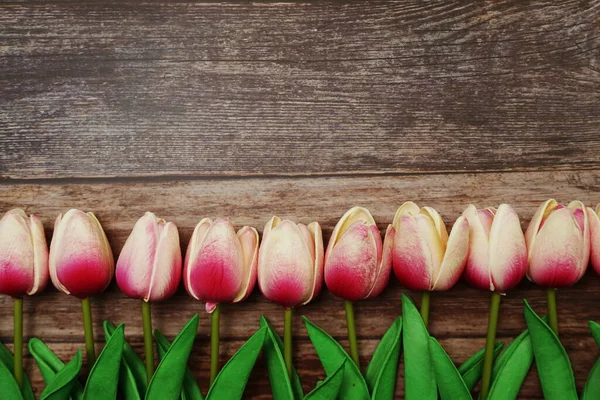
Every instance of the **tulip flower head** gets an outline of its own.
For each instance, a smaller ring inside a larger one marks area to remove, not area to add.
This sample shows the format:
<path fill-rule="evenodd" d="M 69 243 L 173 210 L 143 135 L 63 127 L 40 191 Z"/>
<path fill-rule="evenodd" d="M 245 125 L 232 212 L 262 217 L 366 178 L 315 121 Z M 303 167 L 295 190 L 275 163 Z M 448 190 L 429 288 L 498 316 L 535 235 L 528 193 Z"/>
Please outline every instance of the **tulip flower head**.
<path fill-rule="evenodd" d="M 79 210 L 71 209 L 66 214 L 58 216 L 55 223 L 54 234 L 50 245 L 49 266 L 51 279 L 55 287 L 65 293 L 83 299 L 101 292 L 108 286 L 114 274 L 115 265 L 112 252 L 106 236 L 99 222 L 92 212 L 85 213 Z"/>
<path fill-rule="evenodd" d="M 503 293 L 517 285 L 525 275 L 527 264 L 527 250 L 524 236 L 520 224 L 518 216 L 514 210 L 508 204 L 501 204 L 498 209 L 490 208 L 477 210 L 472 204 L 462 214 L 467 218 L 470 232 L 469 247 L 469 253 L 465 270 L 465 278 L 469 283 L 478 288 L 495 292 Z"/>
<path fill-rule="evenodd" d="M 469 251 L 469 226 L 466 216 L 461 216 L 456 220 L 449 236 L 442 218 L 435 209 L 428 207 L 419 208 L 414 202 L 406 202 L 396 212 L 393 223 L 395 234 L 393 250 L 393 265 L 396 276 L 403 285 L 412 290 L 427 291 L 442 291 L 447 290 L 454 286 L 464 271 Z"/>
<path fill-rule="evenodd" d="M 7 212 L 0 221 L 0 293 L 9 295 L 16 298 L 35 294 L 43 290 L 47 283 L 49 274 L 48 267 L 48 249 L 43 226 L 39 218 L 33 214 L 29 216 L 21 209 L 14 209 Z"/>
<path fill-rule="evenodd" d="M 592 208 L 588 208 L 588 214 L 590 223 L 591 243 L 591 254 L 590 252 L 591 259 L 591 263 L 593 267 L 597 274 L 600 274 L 600 202 L 597 206 L 595 212 Z"/>
<path fill-rule="evenodd" d="M 158 218 L 152 212 L 147 212 L 136 223 L 119 256 L 116 266 L 116 280 L 119 287 L 127 296 L 145 301 L 159 301 L 171 297 L 176 291 L 181 279 L 182 259 L 178 231 L 175 224 Z"/>
<path fill-rule="evenodd" d="M 305 305 L 318 295 L 321 289 L 323 277 L 323 243 L 321 227 L 317 222 L 313 222 L 308 225 L 297 224 L 289 220 L 282 220 L 275 216 L 265 225 L 262 242 L 259 249 L 258 276 L 259 287 L 266 298 L 287 308 L 291 308 L 301 305 Z"/>
<path fill-rule="evenodd" d="M 569 286 L 577 282 L 585 273 L 590 258 L 590 226 L 585 206 L 579 201 L 573 201 L 566 207 L 557 203 L 555 199 L 550 199 L 541 205 L 537 210 L 526 232 L 526 236 L 528 251 L 528 278 L 539 285 L 553 288 Z"/>
<path fill-rule="evenodd" d="M 379 230 L 371 214 L 365 207 L 353 207 L 341 218 L 334 229 L 326 251 L 324 271 L 326 285 L 330 291 L 337 296 L 349 301 L 354 301 L 376 296 L 384 289 L 388 282 L 391 268 L 391 255 L 393 235 L 393 227 L 388 226 L 383 244 Z"/>
<path fill-rule="evenodd" d="M 219 303 L 236 303 L 242 301 L 248 297 L 254 288 L 257 277 L 259 233 L 254 228 L 245 226 L 236 233 L 235 229 L 228 219 L 220 218 L 213 221 L 206 217 L 196 226 L 187 250 L 184 269 L 184 284 L 189 294 L 196 299 L 206 302 L 206 309 L 210 314 Z"/>

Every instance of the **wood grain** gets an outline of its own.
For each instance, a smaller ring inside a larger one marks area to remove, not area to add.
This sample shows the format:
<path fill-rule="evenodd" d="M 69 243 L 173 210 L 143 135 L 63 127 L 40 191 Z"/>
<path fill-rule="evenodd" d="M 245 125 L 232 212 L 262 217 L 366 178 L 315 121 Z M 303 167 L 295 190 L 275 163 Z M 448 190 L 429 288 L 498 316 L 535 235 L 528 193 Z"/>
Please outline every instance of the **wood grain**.
<path fill-rule="evenodd" d="M 0 177 L 15 179 L 55 177 L 277 175 L 440 172 L 594 168 L 598 165 L 600 110 L 600 7 L 596 1 L 524 1 L 420 3 L 411 1 L 355 3 L 228 3 L 69 1 L 11 2 L 0 5 Z"/>

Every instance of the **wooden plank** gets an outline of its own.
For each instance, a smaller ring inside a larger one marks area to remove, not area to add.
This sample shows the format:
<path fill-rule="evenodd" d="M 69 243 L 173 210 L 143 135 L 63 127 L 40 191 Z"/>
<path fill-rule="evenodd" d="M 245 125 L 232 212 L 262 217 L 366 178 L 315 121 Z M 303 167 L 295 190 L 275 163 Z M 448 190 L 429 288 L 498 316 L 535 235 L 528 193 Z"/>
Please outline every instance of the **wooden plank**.
<path fill-rule="evenodd" d="M 563 1 L 534 2 L 516 1 L 473 3 L 378 2 L 374 4 L 268 3 L 90 2 L 51 1 L 40 3 L 4 3 L 0 8 L 0 178 L 25 178 L 187 175 L 196 176 L 237 175 L 289 175 L 351 173 L 528 170 L 542 168 L 580 169 L 597 167 L 600 150 L 600 80 L 599 69 L 600 33 L 597 22 L 600 12 L 598 4 Z"/>
<path fill-rule="evenodd" d="M 115 253 L 119 252 L 136 219 L 148 209 L 178 224 L 184 249 L 195 224 L 203 217 L 230 216 L 237 227 L 247 223 L 260 229 L 272 214 L 305 222 L 316 220 L 323 224 L 326 240 L 338 218 L 353 204 L 369 206 L 382 230 L 392 220 L 395 210 L 403 201 L 411 199 L 438 209 L 449 225 L 470 201 L 484 207 L 508 201 L 517 209 L 525 228 L 537 206 L 548 197 L 557 197 L 564 202 L 577 198 L 593 206 L 600 200 L 600 169 L 586 171 L 546 171 L 532 172 L 349 177 L 190 179 L 175 181 L 155 179 L 127 179 L 51 184 L 40 182 L 0 185 L 0 212 L 20 205 L 42 217 L 50 235 L 53 217 L 71 207 L 94 210 L 105 227 Z M 431 333 L 438 337 L 456 362 L 462 362 L 484 344 L 489 294 L 461 285 L 453 290 L 432 296 Z M 587 374 L 599 353 L 587 330 L 587 319 L 600 320 L 596 305 L 600 279 L 590 271 L 580 284 L 559 292 L 560 333 L 573 362 L 579 389 L 583 387 Z M 38 336 L 45 340 L 66 359 L 82 346 L 80 307 L 77 300 L 51 289 L 25 302 L 25 337 Z M 298 316 L 304 314 L 346 345 L 342 301 L 325 291 L 316 301 L 298 311 L 294 326 L 295 340 L 295 356 L 305 389 L 309 390 L 324 376 Z M 201 305 L 180 290 L 174 298 L 153 307 L 153 319 L 157 327 L 172 338 L 192 313 L 201 312 L 202 319 L 191 365 L 203 388 L 207 385 L 209 326 Z M 266 315 L 278 331 L 282 332 L 282 309 L 255 292 L 247 302 L 223 307 L 222 330 L 223 343 L 222 365 L 258 325 L 259 315 Z M 379 339 L 400 311 L 400 295 L 404 290 L 394 280 L 380 297 L 356 305 L 361 359 L 366 366 Z M 142 340 L 138 302 L 123 297 L 113 283 L 108 292 L 93 300 L 96 335 L 101 342 L 101 320 L 108 319 L 127 323 L 127 336 L 140 351 Z M 528 298 L 537 311 L 545 312 L 544 292 L 526 281 L 503 298 L 498 337 L 508 342 L 525 328 L 521 298 Z M 270 395 L 264 367 L 258 366 L 246 393 L 249 398 L 268 399 Z M 532 375 L 524 385 L 521 399 L 542 399 L 538 381 Z M 0 327 L 0 340 L 11 342 L 11 326 L 7 317 Z M 0 314 L 9 316 L 11 311 L 10 299 L 2 297 L 0 301 Z M 36 388 L 40 393 L 42 386 L 36 368 L 29 358 L 26 370 L 35 373 Z M 402 395 L 402 378 L 399 376 L 398 396 Z M 417 293 L 408 293 L 417 300 Z"/>

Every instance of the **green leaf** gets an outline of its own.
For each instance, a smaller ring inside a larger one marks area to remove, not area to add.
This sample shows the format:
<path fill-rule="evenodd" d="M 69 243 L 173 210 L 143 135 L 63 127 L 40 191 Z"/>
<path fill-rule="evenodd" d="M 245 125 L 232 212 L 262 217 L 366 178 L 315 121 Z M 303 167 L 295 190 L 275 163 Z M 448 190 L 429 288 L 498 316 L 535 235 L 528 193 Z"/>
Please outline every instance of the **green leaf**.
<path fill-rule="evenodd" d="M 49 384 L 54 378 L 58 371 L 60 371 L 65 365 L 39 338 L 33 338 L 29 340 L 28 345 L 29 351 L 35 359 L 39 369 L 46 384 Z M 72 386 L 71 397 L 74 400 L 81 400 L 83 397 L 83 387 L 77 379 Z"/>
<path fill-rule="evenodd" d="M 498 356 L 494 364 L 492 375 L 492 382 L 488 396 L 488 400 L 513 400 L 518 397 L 518 393 L 522 384 L 525 379 L 533 361 L 533 351 L 529 331 L 525 330 Z"/>
<path fill-rule="evenodd" d="M 369 400 L 370 398 L 368 387 L 361 373 L 356 365 L 339 343 L 324 331 L 309 321 L 306 317 L 302 317 L 310 338 L 328 377 L 333 374 L 345 360 L 347 365 L 344 369 L 344 377 L 338 398 L 341 400 Z"/>
<path fill-rule="evenodd" d="M 365 375 L 366 382 L 372 394 L 372 400 L 387 399 L 393 399 L 394 395 L 397 378 L 397 372 L 402 340 L 402 317 L 398 317 L 386 332 L 379 343 L 367 368 Z"/>
<path fill-rule="evenodd" d="M 546 400 L 577 400 L 578 396 L 573 373 L 567 353 L 556 335 L 544 320 L 537 315 L 531 308 L 525 299 L 525 317 L 531 337 L 533 351 L 537 369 L 544 395 Z"/>
<path fill-rule="evenodd" d="M 141 400 L 146 392 L 147 388 L 147 375 L 144 363 L 131 346 L 125 340 L 123 350 L 119 378 L 119 389 L 125 400 Z M 103 325 L 106 339 L 108 341 L 116 329 L 115 325 L 108 321 L 104 321 Z"/>
<path fill-rule="evenodd" d="M 180 395 L 189 356 L 197 333 L 199 316 L 196 314 L 189 320 L 179 333 L 160 362 L 149 384 L 145 399 L 148 400 L 176 400 Z"/>
<path fill-rule="evenodd" d="M 581 400 L 595 400 L 600 399 L 600 358 L 595 363 L 591 370 L 587 380 L 583 391 Z"/>
<path fill-rule="evenodd" d="M 483 364 L 485 352 L 485 348 L 482 348 L 461 365 L 458 370 L 470 392 L 475 386 L 481 378 L 483 371 Z M 496 358 L 502 349 L 504 343 L 499 341 L 495 343 L 494 350 L 494 360 Z"/>
<path fill-rule="evenodd" d="M 267 329 L 262 327 L 253 335 L 247 341 L 224 366 L 217 376 L 206 397 L 207 400 L 219 400 L 223 399 L 232 400 L 242 399 L 243 395 L 248 379 L 264 343 Z"/>
<path fill-rule="evenodd" d="M 405 372 L 405 400 L 437 400 L 438 396 L 434 369 L 429 354 L 429 335 L 421 317 L 412 300 L 407 296 L 402 294 L 403 330 L 403 337 Z"/>
<path fill-rule="evenodd" d="M 13 375 L 14 373 L 14 360 L 12 352 L 0 341 L 0 362 L 2 362 Z M 35 400 L 35 398 L 31 385 L 26 373 L 23 376 L 23 385 L 22 392 L 24 400 Z"/>
<path fill-rule="evenodd" d="M 124 344 L 124 325 L 120 324 L 106 344 L 92 368 L 85 387 L 83 397 L 84 400 L 111 399 L 116 399 L 117 395 L 117 388 L 119 380 L 119 374 Z"/>
<path fill-rule="evenodd" d="M 260 319 L 260 326 L 266 329 L 266 336 L 263 348 L 266 360 L 267 368 L 272 391 L 273 398 L 279 400 L 287 400 L 302 399 L 302 397 L 295 396 L 290 380 L 280 346 L 277 341 L 278 336 L 274 331 L 263 315 Z M 295 377 L 298 377 L 294 369 L 294 371 Z"/>
<path fill-rule="evenodd" d="M 23 400 L 23 395 L 22 397 L 21 391 L 16 382 L 13 375 L 10 371 L 4 364 L 5 363 L 0 363 L 0 392 L 4 398 L 12 399 L 17 400 Z"/>
<path fill-rule="evenodd" d="M 305 400 L 327 400 L 336 399 L 338 395 L 343 381 L 344 371 L 345 366 L 347 362 L 345 359 L 339 367 L 333 374 L 328 376 L 324 381 L 316 386 L 305 398 Z M 278 398 L 274 397 L 278 400 Z"/>
<path fill-rule="evenodd" d="M 600 324 L 597 323 L 593 321 L 589 321 L 588 324 L 593 337 L 597 345 L 600 346 Z"/>
<path fill-rule="evenodd" d="M 429 337 L 430 355 L 434 368 L 436 380 L 440 395 L 442 400 L 473 400 L 470 392 L 453 362 L 439 343 L 435 338 Z"/>
<path fill-rule="evenodd" d="M 48 384 L 41 395 L 40 400 L 65 400 L 69 399 L 71 391 L 79 375 L 82 365 L 81 350 L 78 350 L 76 356 L 60 370 L 57 373 L 53 379 Z"/>
<path fill-rule="evenodd" d="M 181 400 L 203 400 L 204 398 L 191 370 L 186 366 L 185 374 L 183 381 L 183 386 Z M 164 335 L 159 331 L 155 329 L 155 336 L 157 343 L 159 357 L 160 359 L 164 358 L 164 357 L 171 345 Z"/>

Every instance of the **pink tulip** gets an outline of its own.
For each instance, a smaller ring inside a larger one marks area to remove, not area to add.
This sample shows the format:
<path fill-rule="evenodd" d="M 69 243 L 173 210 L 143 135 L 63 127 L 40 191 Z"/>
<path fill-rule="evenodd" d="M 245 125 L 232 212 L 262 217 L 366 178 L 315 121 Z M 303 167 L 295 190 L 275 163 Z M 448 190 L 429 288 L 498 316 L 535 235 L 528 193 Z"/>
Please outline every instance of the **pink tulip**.
<path fill-rule="evenodd" d="M 456 220 L 449 237 L 444 223 L 437 211 L 429 207 L 419 208 L 414 202 L 406 202 L 397 210 L 393 224 L 395 231 L 393 254 L 393 262 L 395 274 L 402 284 L 411 290 L 426 291 L 442 291 L 447 290 L 454 286 L 464 271 L 469 251 L 469 225 L 466 217 L 461 216 Z"/>
<path fill-rule="evenodd" d="M 307 226 L 303 224 L 297 224 L 291 221 L 274 217 L 265 225 L 262 242 L 259 250 L 258 281 L 260 289 L 267 299 L 280 304 L 288 308 L 306 304 L 312 300 L 321 290 L 323 275 L 323 241 L 320 225 L 316 222 L 311 223 Z"/>
<path fill-rule="evenodd" d="M 539 285 L 553 288 L 569 286 L 577 282 L 585 273 L 590 258 L 590 231 L 587 212 L 585 206 L 579 201 L 573 201 L 566 207 L 557 203 L 553 198 L 540 205 L 527 229 L 526 236 L 528 251 L 528 278 Z"/>
<path fill-rule="evenodd" d="M 388 226 L 383 244 L 380 233 L 371 214 L 366 208 L 358 207 L 353 207 L 341 218 L 334 229 L 326 251 L 324 273 L 328 289 L 337 296 L 349 301 L 354 301 L 376 296 L 384 289 L 388 282 L 391 268 L 391 256 L 393 233 L 393 227 Z"/>
<path fill-rule="evenodd" d="M 9 295 L 16 298 L 37 293 L 44 289 L 48 280 L 48 249 L 42 224 L 39 218 L 32 214 L 29 218 L 22 209 L 13 209 L 5 214 L 0 221 L 0 293 Z"/>
<path fill-rule="evenodd" d="M 258 232 L 254 228 L 245 226 L 236 233 L 230 221 L 222 218 L 213 221 L 205 217 L 196 227 L 187 250 L 184 271 L 184 284 L 189 294 L 196 299 L 206 302 L 206 312 L 212 312 L 219 303 L 237 303 L 247 298 L 254 288 L 257 276 L 258 254 Z"/>
<path fill-rule="evenodd" d="M 171 297 L 176 291 L 181 278 L 182 260 L 178 231 L 175 224 L 158 218 L 152 212 L 147 212 L 136 223 L 119 256 L 116 267 L 116 281 L 121 290 L 129 297 L 146 301 L 159 301 Z"/>
<path fill-rule="evenodd" d="M 83 299 L 101 292 L 108 286 L 114 274 L 114 261 L 111 249 L 106 236 L 99 222 L 93 213 L 85 213 L 79 210 L 71 209 L 63 216 L 62 214 L 57 217 L 55 224 L 54 233 L 50 247 L 49 266 L 51 279 L 55 287 L 63 292 Z"/>
<path fill-rule="evenodd" d="M 593 267 L 597 274 L 600 274 L 600 208 L 600 202 L 597 206 L 595 212 L 592 208 L 588 208 L 588 214 L 590 223 L 591 241 L 591 262 Z"/>
<path fill-rule="evenodd" d="M 498 209 L 490 208 L 478 210 L 470 204 L 463 214 L 467 219 L 470 231 L 469 253 L 465 273 L 466 280 L 472 285 L 481 289 L 502 293 L 516 286 L 525 275 L 527 263 L 527 250 L 524 236 L 520 224 L 518 216 L 514 210 L 507 204 L 501 204 Z"/>

